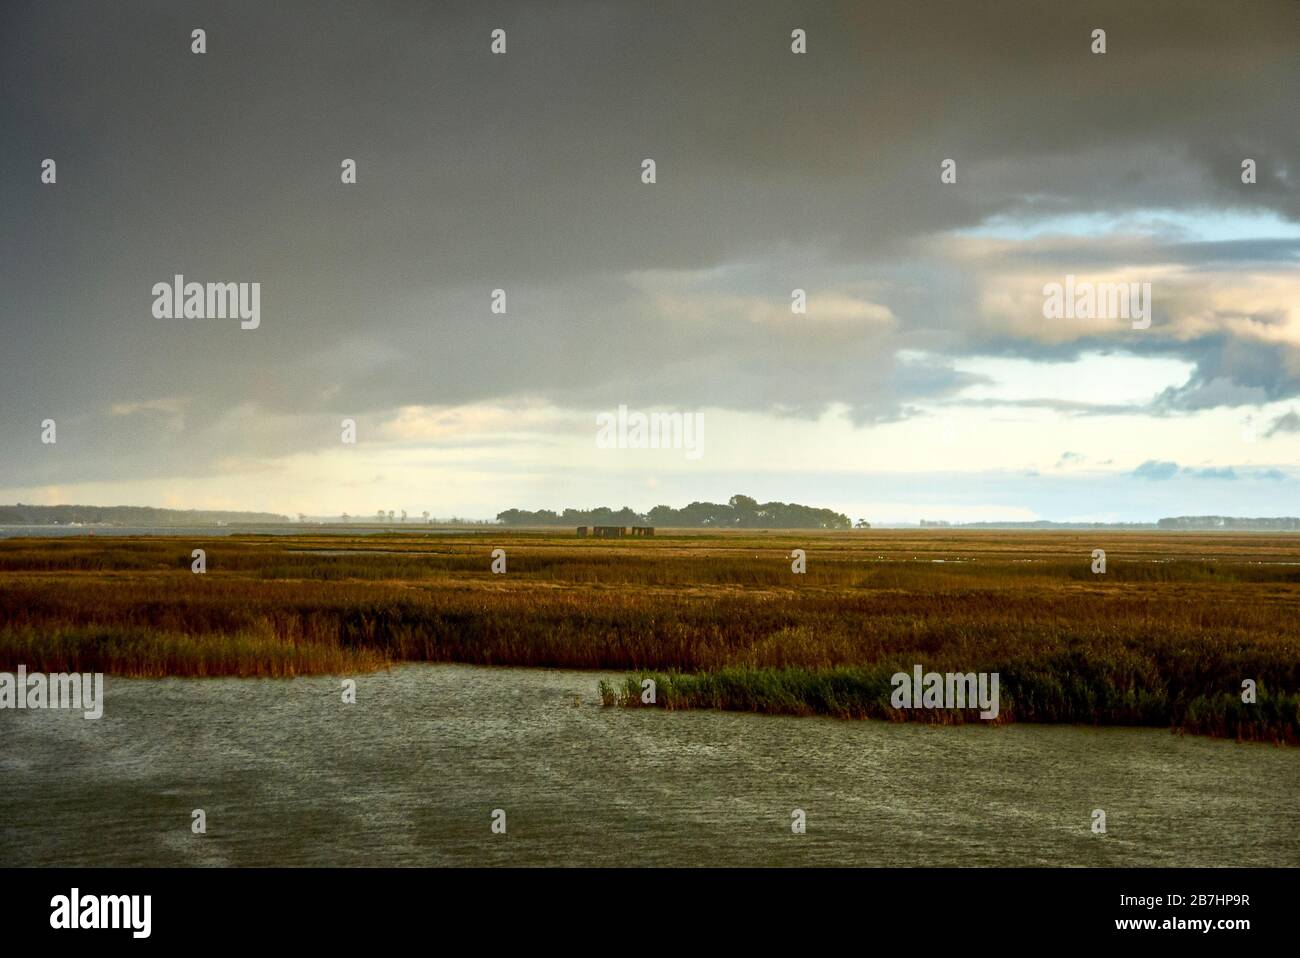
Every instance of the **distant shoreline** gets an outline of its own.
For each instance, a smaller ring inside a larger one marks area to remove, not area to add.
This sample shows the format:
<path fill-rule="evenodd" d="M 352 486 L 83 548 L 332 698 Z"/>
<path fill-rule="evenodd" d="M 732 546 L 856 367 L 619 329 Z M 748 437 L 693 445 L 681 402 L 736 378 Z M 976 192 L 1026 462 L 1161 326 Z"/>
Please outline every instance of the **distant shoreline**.
<path fill-rule="evenodd" d="M 575 531 L 568 526 L 434 523 L 410 522 L 404 524 L 297 522 L 269 523 L 232 523 L 148 524 L 90 523 L 72 524 L 50 523 L 0 523 L 0 537 L 16 537 L 26 533 L 45 538 L 50 532 L 68 536 L 98 534 L 134 536 L 173 536 L 203 534 L 302 535 L 480 534 L 506 534 L 573 535 Z M 1063 523 L 1037 524 L 1026 526 L 981 523 L 955 525 L 879 524 L 868 529 L 844 530 L 790 527 L 772 528 L 656 527 L 659 535 L 707 535 L 740 536 L 797 534 L 870 536 L 881 532 L 907 532 L 940 535 L 958 533 L 1079 533 L 1092 532 L 1110 534 L 1239 534 L 1300 535 L 1300 528 L 1280 528 L 1264 526 L 1194 526 L 1164 527 L 1154 524 L 1079 525 Z"/>

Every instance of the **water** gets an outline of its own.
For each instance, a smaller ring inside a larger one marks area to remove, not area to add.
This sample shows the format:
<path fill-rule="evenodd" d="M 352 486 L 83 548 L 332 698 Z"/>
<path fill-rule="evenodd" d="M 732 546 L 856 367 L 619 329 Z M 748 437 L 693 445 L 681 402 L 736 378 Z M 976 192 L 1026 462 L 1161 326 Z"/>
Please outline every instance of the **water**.
<path fill-rule="evenodd" d="M 358 704 L 342 703 L 339 678 L 168 680 L 106 679 L 106 714 L 96 723 L 69 711 L 0 711 L 0 865 L 1300 865 L 1300 750 L 1171 735 L 1168 731 L 1037 726 L 947 727 L 709 712 L 607 709 L 598 704 L 596 673 L 434 665 L 409 665 L 357 678 Z M 1094 836 L 1089 828 L 1094 807 L 1106 810 L 1108 833 Z M 191 834 L 191 811 L 206 810 L 208 834 Z M 791 811 L 807 812 L 807 834 L 791 834 Z M 505 809 L 507 834 L 491 834 L 491 813 Z"/>

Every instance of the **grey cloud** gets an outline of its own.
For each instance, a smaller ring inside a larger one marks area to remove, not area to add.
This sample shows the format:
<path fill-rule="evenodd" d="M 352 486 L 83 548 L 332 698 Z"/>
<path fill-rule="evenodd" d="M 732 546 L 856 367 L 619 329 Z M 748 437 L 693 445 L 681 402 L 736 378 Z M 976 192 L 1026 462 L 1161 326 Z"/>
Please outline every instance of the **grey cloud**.
<path fill-rule="evenodd" d="M 1184 467 L 1182 473 L 1190 477 L 1201 479 L 1234 480 L 1238 479 L 1238 475 L 1233 467 L 1224 467 L 1218 468 L 1212 467 L 1202 468 Z"/>
<path fill-rule="evenodd" d="M 1120 267 L 1136 268 L 1174 263 L 1190 267 L 1251 270 L 1263 267 L 1294 267 L 1300 260 L 1300 239 L 1288 238 L 1242 239 L 1188 242 L 1169 242 L 1157 237 L 1126 239 L 1107 238 L 1105 242 L 1045 238 L 1032 244 L 1007 252 L 1006 262 L 1059 267 L 1068 265 L 1071 271 L 1099 270 Z"/>
<path fill-rule="evenodd" d="M 1265 434 L 1269 439 L 1275 435 L 1284 433 L 1288 434 L 1300 432 L 1300 415 L 1295 410 L 1291 410 L 1275 419 Z"/>
<path fill-rule="evenodd" d="M 1245 478 L 1251 479 L 1276 480 L 1286 479 L 1286 475 L 1278 469 L 1252 470 L 1242 473 L 1234 466 L 1216 467 L 1204 467 L 1180 466 L 1175 461 L 1147 460 L 1131 472 L 1132 477 L 1158 481 L 1169 480 L 1179 476 L 1192 479 L 1227 481 L 1235 481 Z"/>
<path fill-rule="evenodd" d="M 1043 355 L 1039 345 L 970 333 L 974 284 L 958 265 L 913 260 L 918 241 L 1001 214 L 1248 206 L 1300 218 L 1300 196 L 1280 159 L 1300 155 L 1294 100 L 1300 23 L 1289 3 L 1096 2 L 1070 15 L 1033 0 L 991 5 L 896 2 L 795 4 L 603 3 L 469 5 L 316 3 L 5 3 L 0 10 L 0 83 L 15 94 L 0 101 L 0 331 L 5 348 L 0 454 L 28 479 L 68 474 L 30 453 L 31 424 L 47 416 L 89 422 L 111 403 L 184 402 L 183 430 L 143 417 L 121 417 L 86 440 L 78 469 L 98 475 L 186 475 L 223 458 L 262 457 L 332 443 L 338 415 L 378 415 L 397 406 L 536 397 L 574 408 L 629 402 L 725 406 L 809 416 L 839 402 L 862 424 L 900 418 L 973 382 L 943 358 L 910 363 L 898 353 Z M 739 267 L 736 293 L 784 302 L 795 285 L 850 291 L 866 283 L 899 320 L 892 330 L 756 329 L 736 315 L 683 324 L 627 279 L 635 271 Z M 1161 346 L 1166 354 L 1196 354 L 1197 380 L 1163 400 L 1171 411 L 1296 393 L 1286 366 L 1225 341 Z M 192 279 L 261 281 L 264 324 L 251 333 L 217 321 L 161 322 L 149 317 L 150 286 L 179 272 Z M 1295 261 L 1296 244 L 1174 249 L 1186 261 Z M 1102 58 L 1087 53 L 1088 29 L 1105 21 L 1113 51 Z M 1260 160 L 1260 182 L 1245 194 L 1236 173 L 1241 155 Z M 42 188 L 35 172 L 45 155 L 59 159 L 59 185 Z M 960 164 L 957 187 L 938 185 L 938 161 L 951 155 Z M 209 33 L 208 55 L 189 53 L 188 30 L 201 21 Z M 489 56 L 488 30 L 507 26 L 511 53 Z M 511 296 L 507 317 L 487 312 L 488 293 L 499 285 Z M 810 54 L 788 54 L 791 25 L 808 29 Z M 343 157 L 359 161 L 357 186 L 337 182 Z M 641 186 L 639 161 L 656 158 L 660 182 Z M 257 426 L 234 428 L 231 411 L 254 410 Z"/>
<path fill-rule="evenodd" d="M 1092 403 L 1043 397 L 1022 399 L 962 399 L 951 404 L 973 407 L 1013 407 L 1051 410 L 1069 415 L 1089 416 L 1094 415 L 1126 415 L 1144 412 L 1143 408 L 1132 404 L 1114 403 Z"/>
<path fill-rule="evenodd" d="M 1178 472 L 1178 466 L 1176 462 L 1165 461 L 1147 460 L 1133 470 L 1132 476 L 1139 478 L 1155 480 L 1165 480 L 1173 478 Z"/>
<path fill-rule="evenodd" d="M 1156 408 L 1182 412 L 1224 406 L 1257 404 L 1284 399 L 1300 392 L 1300 350 L 1288 344 L 1248 340 L 1217 334 L 1170 345 L 1162 351 L 1194 362 L 1196 367 L 1188 382 L 1178 387 L 1165 390 L 1155 401 Z"/>

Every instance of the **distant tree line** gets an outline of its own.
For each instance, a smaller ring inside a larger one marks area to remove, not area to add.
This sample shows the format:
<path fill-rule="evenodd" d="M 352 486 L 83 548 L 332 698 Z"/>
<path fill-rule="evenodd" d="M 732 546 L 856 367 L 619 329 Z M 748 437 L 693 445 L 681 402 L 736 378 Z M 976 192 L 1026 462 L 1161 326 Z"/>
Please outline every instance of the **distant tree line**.
<path fill-rule="evenodd" d="M 497 519 L 501 524 L 521 526 L 566 526 L 593 525 L 618 526 L 649 525 L 661 527 L 711 528 L 849 529 L 853 526 L 848 517 L 829 509 L 822 509 L 791 503 L 774 502 L 760 503 L 748 496 L 734 494 L 727 503 L 693 502 L 679 510 L 661 504 L 643 514 L 626 507 L 616 510 L 606 507 L 583 510 L 569 508 L 558 513 L 551 510 L 532 511 L 512 509 L 498 513 Z M 859 528 L 866 528 L 867 524 L 860 521 Z"/>
<path fill-rule="evenodd" d="M 1017 521 L 984 521 L 964 523 L 953 523 L 945 521 L 934 521 L 920 520 L 920 527 L 939 527 L 963 529 L 1016 530 L 1100 530 L 1133 531 L 1153 530 L 1157 528 L 1155 522 L 1059 522 L 1047 520 Z"/>
<path fill-rule="evenodd" d="M 1264 517 L 1252 518 L 1217 516 L 1180 516 L 1160 519 L 1157 524 L 1159 529 L 1176 530 L 1213 530 L 1218 529 L 1254 531 L 1300 531 L 1300 518 L 1292 517 Z"/>
<path fill-rule="evenodd" d="M 221 511 L 181 510 L 130 506 L 28 505 L 19 503 L 12 505 L 0 505 L 0 525 L 63 525 L 75 523 L 88 524 L 111 524 L 133 526 L 201 525 L 219 523 L 288 523 L 288 516 L 268 513 Z"/>

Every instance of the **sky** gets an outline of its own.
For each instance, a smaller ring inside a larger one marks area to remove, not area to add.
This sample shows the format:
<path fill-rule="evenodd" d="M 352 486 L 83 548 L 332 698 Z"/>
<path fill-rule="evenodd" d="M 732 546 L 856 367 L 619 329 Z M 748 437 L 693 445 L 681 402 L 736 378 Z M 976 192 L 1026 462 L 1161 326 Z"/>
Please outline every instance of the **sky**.
<path fill-rule="evenodd" d="M 0 502 L 118 504 L 333 515 L 391 510 L 486 519 L 507 508 L 680 505 L 744 495 L 828 507 L 874 523 L 977 520 L 1142 521 L 1170 515 L 1300 515 L 1300 2 L 908 2 L 199 3 L 4 3 L 0 20 Z M 158 318 L 153 288 L 182 274 L 187 282 L 260 283 L 258 328 L 227 318 Z M 597 419 L 624 407 L 702 421 L 699 450 L 601 447 Z M 1150 321 L 1045 315 L 1046 288 L 1064 284 L 1149 283 Z M 791 51 L 794 29 L 806 32 L 806 53 Z M 206 52 L 193 53 L 192 30 L 205 30 Z M 356 161 L 356 183 L 343 183 L 343 160 Z M 42 182 L 43 160 L 55 160 L 55 183 Z"/>

